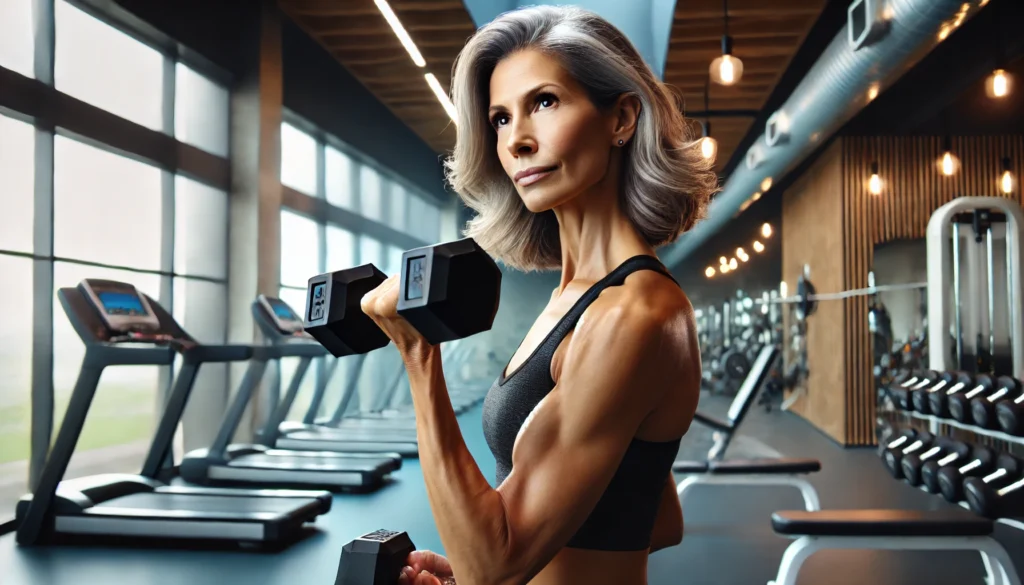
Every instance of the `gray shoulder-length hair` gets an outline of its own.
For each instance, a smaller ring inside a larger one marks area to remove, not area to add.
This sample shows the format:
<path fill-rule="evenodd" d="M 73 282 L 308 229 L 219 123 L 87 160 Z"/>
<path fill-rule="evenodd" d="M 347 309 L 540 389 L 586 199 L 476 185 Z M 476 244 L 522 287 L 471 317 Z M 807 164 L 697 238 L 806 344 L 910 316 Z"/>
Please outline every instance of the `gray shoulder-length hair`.
<path fill-rule="evenodd" d="M 553 212 L 531 213 L 525 206 L 498 160 L 496 135 L 488 120 L 490 76 L 498 63 L 515 52 L 533 47 L 556 58 L 600 110 L 613 107 L 622 94 L 633 94 L 642 105 L 634 137 L 626 146 L 621 194 L 623 209 L 637 230 L 652 247 L 670 243 L 704 217 L 708 202 L 718 186 L 711 162 L 704 159 L 668 87 L 659 81 L 624 34 L 600 16 L 576 7 L 538 6 L 507 12 L 480 29 L 466 44 L 454 64 L 452 95 L 457 112 L 458 135 L 454 152 L 445 162 L 449 183 L 476 215 L 466 226 L 465 235 L 472 237 L 495 258 L 519 270 L 558 269 L 562 263 L 557 221 Z"/>

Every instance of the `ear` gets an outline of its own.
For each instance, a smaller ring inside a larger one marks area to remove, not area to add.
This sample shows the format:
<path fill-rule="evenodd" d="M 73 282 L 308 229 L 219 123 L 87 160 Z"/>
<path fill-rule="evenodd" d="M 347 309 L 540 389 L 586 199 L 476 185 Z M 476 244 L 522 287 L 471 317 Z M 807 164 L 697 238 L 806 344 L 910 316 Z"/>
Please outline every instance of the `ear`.
<path fill-rule="evenodd" d="M 619 145 L 619 141 L 628 142 L 634 135 L 641 108 L 640 100 L 634 94 L 623 94 L 618 99 L 612 111 L 614 116 L 612 141 L 614 145 Z"/>

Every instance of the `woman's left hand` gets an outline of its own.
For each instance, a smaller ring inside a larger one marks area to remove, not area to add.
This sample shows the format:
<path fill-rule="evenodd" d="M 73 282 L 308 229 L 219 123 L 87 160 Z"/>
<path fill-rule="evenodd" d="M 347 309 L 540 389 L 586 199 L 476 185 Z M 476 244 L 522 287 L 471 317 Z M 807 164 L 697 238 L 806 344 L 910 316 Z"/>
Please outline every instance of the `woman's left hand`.
<path fill-rule="evenodd" d="M 404 359 L 419 357 L 430 351 L 432 347 L 423 335 L 418 332 L 397 310 L 400 288 L 399 275 L 393 275 L 367 294 L 361 300 L 361 308 L 394 343 Z"/>

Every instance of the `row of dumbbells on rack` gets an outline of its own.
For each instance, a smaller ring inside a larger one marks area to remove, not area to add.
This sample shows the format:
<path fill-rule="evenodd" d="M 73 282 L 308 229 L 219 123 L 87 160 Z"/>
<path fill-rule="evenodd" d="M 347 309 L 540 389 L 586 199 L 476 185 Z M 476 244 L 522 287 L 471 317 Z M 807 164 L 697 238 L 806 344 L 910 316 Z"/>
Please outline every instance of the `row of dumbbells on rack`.
<path fill-rule="evenodd" d="M 1024 461 L 1019 457 L 983 445 L 970 443 L 913 429 L 902 429 L 881 450 L 881 457 L 893 477 L 933 494 L 941 494 L 947 501 L 958 504 L 964 501 L 974 513 L 990 518 L 1024 518 Z"/>
<path fill-rule="evenodd" d="M 919 370 L 901 373 L 888 388 L 888 393 L 897 409 L 953 420 L 983 429 L 998 430 L 1014 436 L 1024 436 L 1024 390 L 1020 380 L 1009 376 L 993 376 L 986 374 L 972 374 L 960 371 L 938 372 L 931 370 Z"/>

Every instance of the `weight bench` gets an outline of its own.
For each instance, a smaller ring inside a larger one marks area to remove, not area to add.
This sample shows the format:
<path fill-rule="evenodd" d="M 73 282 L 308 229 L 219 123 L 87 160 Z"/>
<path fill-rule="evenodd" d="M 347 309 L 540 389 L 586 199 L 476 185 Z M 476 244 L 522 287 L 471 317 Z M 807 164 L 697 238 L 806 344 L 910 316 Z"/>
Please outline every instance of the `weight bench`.
<path fill-rule="evenodd" d="M 924 511 L 889 509 L 866 510 L 778 511 L 772 515 L 773 530 L 778 534 L 796 538 L 787 548 L 782 559 L 777 577 L 767 585 L 796 585 L 799 570 L 808 557 L 821 550 L 835 549 L 910 550 L 974 550 L 980 553 L 985 567 L 987 585 L 1021 585 L 1020 580 L 1006 549 L 991 536 L 994 525 L 993 521 L 959 509 Z"/>
<path fill-rule="evenodd" d="M 820 510 L 820 501 L 815 488 L 802 475 L 820 471 L 821 465 L 817 459 L 772 458 L 766 459 L 735 460 L 702 462 L 696 461 L 678 461 L 673 466 L 673 472 L 691 474 L 677 484 L 677 494 L 682 502 L 687 492 L 697 485 L 790 486 L 797 488 L 801 493 L 808 511 Z"/>
<path fill-rule="evenodd" d="M 697 485 L 756 485 L 793 486 L 801 491 L 807 511 L 820 510 L 820 502 L 815 488 L 802 476 L 819 471 L 821 467 L 820 461 L 812 459 L 771 458 L 739 460 L 721 460 L 733 436 L 753 403 L 757 391 L 767 380 L 770 369 L 778 354 L 778 348 L 773 345 L 767 345 L 761 349 L 730 407 L 725 420 L 698 412 L 694 416 L 695 421 L 715 431 L 715 443 L 708 453 L 707 461 L 678 461 L 673 464 L 673 472 L 690 475 L 677 484 L 677 493 L 681 501 L 687 492 Z"/>

